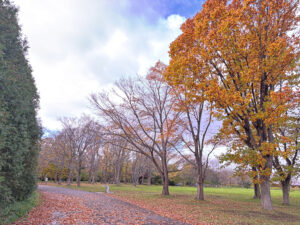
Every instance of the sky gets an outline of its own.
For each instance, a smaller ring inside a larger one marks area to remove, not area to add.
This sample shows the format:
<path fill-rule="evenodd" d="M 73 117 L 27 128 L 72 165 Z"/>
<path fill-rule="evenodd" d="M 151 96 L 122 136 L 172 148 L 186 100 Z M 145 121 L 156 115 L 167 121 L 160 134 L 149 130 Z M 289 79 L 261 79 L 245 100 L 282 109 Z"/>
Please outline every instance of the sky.
<path fill-rule="evenodd" d="M 28 59 L 32 67 L 34 76 L 40 97 L 40 107 L 39 114 L 43 127 L 49 130 L 60 130 L 59 118 L 79 116 L 83 113 L 91 113 L 88 99 L 89 95 L 111 87 L 115 81 L 125 76 L 145 75 L 148 69 L 160 60 L 167 64 L 169 60 L 168 53 L 169 44 L 180 34 L 180 26 L 187 18 L 192 16 L 201 9 L 202 1 L 195 0 L 70 0 L 12 0 L 19 8 L 19 22 L 22 27 L 22 31 L 29 43 Z"/>

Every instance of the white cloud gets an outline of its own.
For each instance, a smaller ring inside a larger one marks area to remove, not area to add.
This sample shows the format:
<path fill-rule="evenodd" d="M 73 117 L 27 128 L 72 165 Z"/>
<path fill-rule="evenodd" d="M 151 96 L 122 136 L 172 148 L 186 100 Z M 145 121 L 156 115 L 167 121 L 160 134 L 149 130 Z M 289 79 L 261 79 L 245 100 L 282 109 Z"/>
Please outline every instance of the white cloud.
<path fill-rule="evenodd" d="M 167 19 L 166 21 L 167 27 L 171 30 L 176 34 L 177 34 L 178 30 L 178 29 L 185 20 L 185 18 L 179 15 L 170 15 Z M 163 23 L 165 22 L 163 19 Z"/>
<path fill-rule="evenodd" d="M 87 97 L 93 92 L 97 92 L 110 85 L 121 76 L 135 75 L 139 74 L 144 75 L 151 66 L 159 59 L 168 63 L 168 46 L 180 33 L 180 26 L 186 19 L 178 15 L 172 15 L 165 19 L 161 18 L 154 22 L 150 22 L 143 18 L 131 16 L 126 9 L 129 2 L 113 0 L 109 1 L 95 0 L 84 1 L 78 0 L 25 0 L 15 0 L 16 5 L 20 7 L 19 17 L 24 33 L 30 44 L 29 58 L 40 95 L 40 102 L 41 108 L 39 114 L 45 127 L 57 130 L 60 126 L 56 118 L 68 116 L 75 116 L 89 112 Z"/>
<path fill-rule="evenodd" d="M 123 54 L 124 54 L 124 50 L 126 49 L 126 42 L 128 41 L 128 37 L 127 36 L 123 31 L 117 30 L 112 34 L 112 35 L 104 47 L 104 52 L 112 59 L 117 58 L 118 55 Z"/>

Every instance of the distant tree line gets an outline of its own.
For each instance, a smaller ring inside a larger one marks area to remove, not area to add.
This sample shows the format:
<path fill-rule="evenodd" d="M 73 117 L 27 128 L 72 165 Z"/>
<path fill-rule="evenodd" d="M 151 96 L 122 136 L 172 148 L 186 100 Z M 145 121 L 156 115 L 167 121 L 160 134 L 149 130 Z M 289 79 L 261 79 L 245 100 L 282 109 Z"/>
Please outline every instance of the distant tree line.
<path fill-rule="evenodd" d="M 83 165 L 79 181 L 93 184 L 98 182 L 105 184 L 131 184 L 134 186 L 143 184 L 146 185 L 162 185 L 162 178 L 153 166 L 152 163 L 140 154 L 127 152 L 124 155 L 119 153 L 125 150 L 117 151 L 113 148 L 106 147 L 98 151 L 99 157 L 96 158 L 97 166 L 94 174 L 93 172 L 94 165 L 90 163 L 89 158 L 94 156 L 88 153 L 83 161 Z M 207 169 L 204 181 L 204 186 L 209 187 L 239 187 L 250 188 L 252 183 L 250 177 L 245 174 L 242 176 L 235 176 L 233 169 L 225 168 L 220 168 L 216 158 Z M 169 176 L 169 186 L 197 186 L 197 171 L 192 165 L 182 160 L 176 163 L 167 165 L 175 172 L 171 172 Z M 46 160 L 40 163 L 38 174 L 40 180 L 44 182 L 46 178 L 50 181 L 57 183 L 68 182 L 69 170 L 66 166 L 61 170 L 58 163 L 52 160 Z M 77 173 L 74 168 L 73 174 L 73 178 L 70 179 L 70 183 L 77 183 Z M 41 153 L 41 156 L 46 156 L 44 151 L 48 151 L 44 149 Z M 53 137 L 51 138 L 47 138 L 43 141 L 50 141 Z"/>

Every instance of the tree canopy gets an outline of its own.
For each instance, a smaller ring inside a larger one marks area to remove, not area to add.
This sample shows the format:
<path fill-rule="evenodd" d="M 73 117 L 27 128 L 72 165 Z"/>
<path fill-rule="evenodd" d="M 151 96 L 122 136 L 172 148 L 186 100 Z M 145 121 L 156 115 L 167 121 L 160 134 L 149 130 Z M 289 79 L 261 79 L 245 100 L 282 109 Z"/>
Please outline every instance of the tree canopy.
<path fill-rule="evenodd" d="M 206 99 L 212 103 L 217 111 L 216 116 L 223 120 L 222 134 L 227 137 L 236 136 L 241 140 L 237 146 L 231 146 L 238 151 L 244 144 L 251 150 L 251 154 L 256 160 L 255 165 L 257 169 L 253 176 L 258 175 L 262 193 L 262 206 L 266 209 L 272 209 L 270 194 L 270 176 L 272 172 L 272 163 L 274 155 L 278 154 L 278 144 L 275 138 L 275 129 L 283 124 L 288 118 L 287 109 L 293 106 L 296 102 L 298 74 L 297 69 L 297 63 L 299 59 L 299 36 L 295 31 L 299 21 L 299 16 L 297 16 L 298 1 L 276 0 L 265 1 L 261 0 L 208 0 L 203 4 L 203 9 L 192 18 L 187 20 L 181 27 L 183 33 L 171 44 L 170 49 L 171 60 L 165 77 L 173 85 L 188 87 L 190 98 L 197 101 L 204 91 Z M 244 156 L 239 160 L 246 160 Z"/>

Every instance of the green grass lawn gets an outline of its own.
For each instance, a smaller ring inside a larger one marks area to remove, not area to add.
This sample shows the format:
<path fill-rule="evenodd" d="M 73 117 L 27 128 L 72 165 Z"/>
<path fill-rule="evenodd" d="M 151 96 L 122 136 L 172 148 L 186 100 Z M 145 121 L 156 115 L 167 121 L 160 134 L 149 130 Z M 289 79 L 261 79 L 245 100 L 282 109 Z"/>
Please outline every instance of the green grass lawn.
<path fill-rule="evenodd" d="M 253 195 L 253 189 L 224 187 L 220 188 L 205 187 L 205 201 L 198 201 L 194 200 L 196 192 L 196 188 L 192 187 L 170 186 L 170 196 L 161 196 L 162 187 L 154 185 L 150 186 L 142 185 L 135 187 L 125 184 L 118 186 L 114 185 L 110 185 L 110 189 L 113 193 L 112 195 L 140 206 L 156 212 L 160 214 L 193 224 L 204 222 L 215 224 L 300 224 L 300 190 L 291 190 L 290 195 L 291 206 L 286 206 L 282 205 L 282 191 L 278 188 L 273 188 L 271 192 L 274 209 L 273 212 L 262 210 L 260 204 L 260 200 L 252 199 Z M 103 184 L 90 184 L 82 183 L 81 187 L 76 187 L 75 183 L 70 186 L 62 185 L 60 186 L 65 187 L 93 192 L 104 192 L 106 188 Z M 48 183 L 48 185 L 57 185 L 52 183 Z"/>
<path fill-rule="evenodd" d="M 14 202 L 3 209 L 0 213 L 0 225 L 12 223 L 25 216 L 33 207 L 37 205 L 39 200 L 39 196 L 38 192 L 34 192 L 29 198 L 23 201 Z"/>

